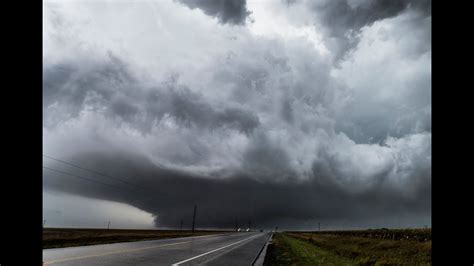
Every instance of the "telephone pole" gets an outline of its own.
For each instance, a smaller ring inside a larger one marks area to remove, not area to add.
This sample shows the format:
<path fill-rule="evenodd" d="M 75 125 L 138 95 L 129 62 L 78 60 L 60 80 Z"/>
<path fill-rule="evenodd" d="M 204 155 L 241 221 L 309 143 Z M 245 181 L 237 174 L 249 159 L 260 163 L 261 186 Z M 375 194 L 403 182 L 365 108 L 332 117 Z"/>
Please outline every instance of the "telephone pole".
<path fill-rule="evenodd" d="M 235 231 L 239 230 L 238 229 L 238 219 L 239 218 L 235 217 Z"/>
<path fill-rule="evenodd" d="M 318 231 L 322 231 L 320 229 L 320 222 L 318 222 Z"/>
<path fill-rule="evenodd" d="M 193 220 L 192 225 L 192 230 L 193 234 L 195 230 L 195 223 L 196 211 L 197 207 L 195 204 L 194 206 Z"/>
<path fill-rule="evenodd" d="M 108 221 L 108 225 L 107 229 L 109 229 L 110 225 L 110 221 Z"/>

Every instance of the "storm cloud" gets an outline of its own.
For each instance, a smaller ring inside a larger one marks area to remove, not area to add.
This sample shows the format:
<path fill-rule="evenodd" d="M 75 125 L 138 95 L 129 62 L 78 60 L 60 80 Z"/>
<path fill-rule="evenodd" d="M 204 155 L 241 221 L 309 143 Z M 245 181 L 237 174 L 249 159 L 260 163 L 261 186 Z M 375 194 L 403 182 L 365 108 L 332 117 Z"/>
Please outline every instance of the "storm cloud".
<path fill-rule="evenodd" d="M 119 120 L 124 123 L 138 129 L 143 133 L 149 133 L 153 124 L 158 123 L 167 118 L 184 125 L 205 128 L 229 127 L 248 133 L 258 126 L 258 117 L 250 112 L 237 106 L 222 105 L 215 107 L 204 101 L 200 94 L 190 91 L 187 87 L 178 85 L 172 77 L 153 87 L 147 87 L 139 82 L 127 69 L 127 65 L 115 56 L 109 53 L 104 62 L 76 62 L 62 63 L 57 65 L 45 66 L 43 73 L 44 90 L 45 100 L 44 107 L 55 105 L 53 110 L 46 108 L 47 125 L 53 127 L 65 119 L 76 118 L 82 110 L 88 107 L 103 113 L 108 117 Z M 67 117 L 62 116 L 67 113 Z"/>
<path fill-rule="evenodd" d="M 162 169 L 152 164 L 146 159 L 133 154 L 126 154 L 122 152 L 116 155 L 96 153 L 80 154 L 69 159 L 78 163 L 104 169 L 115 169 L 108 172 L 131 182 L 139 182 L 140 188 L 128 186 L 102 178 L 106 182 L 122 188 L 102 186 L 74 178 L 65 182 L 61 174 L 49 171 L 45 176 L 45 184 L 48 188 L 75 194 L 127 203 L 156 215 L 156 225 L 162 227 L 177 228 L 182 220 L 189 226 L 192 216 L 192 207 L 195 203 L 199 209 L 197 221 L 200 227 L 209 228 L 233 228 L 236 218 L 241 221 L 241 226 L 245 226 L 250 219 L 255 226 L 266 228 L 280 227 L 304 229 L 305 222 L 321 221 L 328 225 L 343 221 L 350 221 L 353 225 L 366 226 L 376 224 L 372 221 L 366 221 L 367 217 L 383 217 L 387 220 L 395 219 L 399 216 L 418 216 L 429 215 L 430 204 L 426 189 L 426 179 L 430 174 L 424 162 L 420 162 L 419 173 L 409 177 L 410 192 L 397 190 L 380 180 L 370 188 L 356 192 L 351 191 L 335 182 L 331 173 L 335 169 L 328 165 L 336 162 L 315 163 L 313 167 L 315 171 L 313 178 L 303 182 L 296 182 L 289 180 L 278 182 L 267 179 L 259 181 L 243 173 L 233 175 L 224 179 L 188 174 Z M 58 168 L 65 168 L 60 164 L 49 161 L 48 164 Z"/>
<path fill-rule="evenodd" d="M 395 17 L 403 13 L 414 13 L 411 28 L 419 27 L 423 20 L 431 16 L 431 0 L 414 0 L 323 0 L 321 1 L 296 1 L 288 2 L 289 5 L 301 5 L 311 10 L 310 15 L 313 22 L 322 32 L 325 36 L 330 48 L 334 54 L 335 58 L 339 60 L 356 47 L 360 39 L 361 28 L 369 27 L 378 21 Z M 422 25 L 424 32 L 430 28 Z"/>
<path fill-rule="evenodd" d="M 178 1 L 182 3 L 193 9 L 198 8 L 202 10 L 206 15 L 217 17 L 220 22 L 224 24 L 244 24 L 247 18 L 250 14 L 246 7 L 246 0 L 182 0 Z"/>
<path fill-rule="evenodd" d="M 257 8 L 270 3 L 235 2 L 232 9 L 217 1 L 141 3 L 80 2 L 63 3 L 45 3 L 43 85 L 43 146 L 46 155 L 106 174 L 101 175 L 45 157 L 43 179 L 44 191 L 53 191 L 128 204 L 154 215 L 156 227 L 177 228 L 182 220 L 189 225 L 194 203 L 198 206 L 197 225 L 204 228 L 233 228 L 236 217 L 243 226 L 250 219 L 255 226 L 266 228 L 312 229 L 316 221 L 335 227 L 379 227 L 422 226 L 430 223 L 431 203 L 431 90 L 430 2 L 411 3 L 407 1 L 332 1 L 318 5 L 300 1 L 274 4 L 272 8 Z M 262 10 L 306 34 L 266 35 L 259 21 L 265 19 Z M 254 10 L 256 24 L 244 25 L 243 21 Z M 327 48 L 326 53 L 315 46 L 317 33 L 322 33 L 321 45 Z M 299 17 L 294 16 L 295 9 L 312 6 Z M 207 16 L 192 9 L 201 8 Z M 341 41 L 351 45 L 342 49 Z M 307 17 L 309 25 L 300 24 Z M 333 37 L 341 39 L 335 45 Z M 354 30 L 357 35 L 346 35 Z"/>

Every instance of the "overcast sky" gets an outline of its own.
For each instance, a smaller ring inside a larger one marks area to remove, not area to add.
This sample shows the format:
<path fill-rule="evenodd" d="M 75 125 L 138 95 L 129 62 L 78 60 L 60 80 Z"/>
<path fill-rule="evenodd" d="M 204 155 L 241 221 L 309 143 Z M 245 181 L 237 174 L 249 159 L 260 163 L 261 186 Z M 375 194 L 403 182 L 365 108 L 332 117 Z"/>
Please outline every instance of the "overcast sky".
<path fill-rule="evenodd" d="M 408 227 L 431 226 L 431 1 L 388 0 L 278 0 L 272 1 L 218 0 L 54 1 L 46 0 L 43 11 L 43 150 L 45 155 L 43 165 L 43 214 L 48 226 L 104 227 L 110 219 L 112 226 L 126 228 L 177 228 L 182 220 L 185 227 L 190 226 L 194 203 L 198 206 L 197 226 L 201 228 L 233 228 L 237 217 L 240 226 L 245 227 L 250 219 L 258 228 L 314 229 L 320 221 L 324 228 Z M 77 168 L 64 162 L 95 171 L 100 174 Z"/>

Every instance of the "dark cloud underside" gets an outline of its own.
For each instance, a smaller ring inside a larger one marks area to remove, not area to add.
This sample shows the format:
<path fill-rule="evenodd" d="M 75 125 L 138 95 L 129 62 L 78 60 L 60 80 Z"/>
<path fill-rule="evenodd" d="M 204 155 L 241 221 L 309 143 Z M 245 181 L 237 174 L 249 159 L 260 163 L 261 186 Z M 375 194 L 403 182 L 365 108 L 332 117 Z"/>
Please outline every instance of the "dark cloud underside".
<path fill-rule="evenodd" d="M 193 9 L 198 8 L 202 10 L 206 14 L 210 16 L 217 17 L 219 21 L 224 24 L 244 24 L 247 18 L 250 14 L 246 7 L 246 0 L 178 0 L 182 3 Z"/>
<path fill-rule="evenodd" d="M 336 58 L 340 58 L 344 56 L 346 52 L 351 50 L 358 44 L 360 31 L 365 26 L 371 26 L 374 22 L 394 17 L 408 10 L 418 12 L 422 17 L 431 16 L 431 0 L 362 0 L 358 1 L 342 0 L 331 0 L 320 2 L 309 2 L 311 7 L 315 12 L 315 18 L 327 31 L 327 37 L 333 39 L 332 43 Z"/>
<path fill-rule="evenodd" d="M 409 199 L 402 196 L 391 188 L 382 185 L 374 187 L 362 193 L 354 193 L 337 186 L 328 178 L 322 175 L 305 182 L 283 182 L 257 181 L 247 175 L 236 175 L 228 179 L 216 179 L 200 176 L 191 176 L 187 174 L 161 169 L 149 163 L 146 158 L 140 157 L 135 154 L 109 154 L 91 153 L 89 154 L 79 154 L 69 159 L 84 165 L 92 165 L 105 169 L 113 169 L 114 176 L 119 176 L 128 182 L 139 182 L 140 187 L 126 186 L 118 182 L 98 176 L 94 178 L 124 189 L 119 189 L 98 185 L 78 179 L 67 177 L 45 170 L 45 184 L 48 188 L 90 197 L 128 203 L 151 213 L 158 214 L 155 220 L 158 227 L 178 227 L 182 218 L 188 225 L 192 216 L 192 206 L 196 203 L 199 209 L 197 221 L 200 227 L 217 228 L 233 228 L 236 217 L 246 223 L 250 218 L 254 225 L 264 228 L 280 227 L 301 228 L 298 224 L 307 221 L 320 221 L 328 225 L 337 225 L 340 220 L 350 220 L 354 225 L 365 226 L 372 224 L 365 217 L 392 219 L 399 215 L 416 216 L 429 215 L 430 203 L 430 193 L 424 181 L 411 184 L 417 192 L 415 197 Z M 61 164 L 50 163 L 53 167 L 60 168 Z"/>

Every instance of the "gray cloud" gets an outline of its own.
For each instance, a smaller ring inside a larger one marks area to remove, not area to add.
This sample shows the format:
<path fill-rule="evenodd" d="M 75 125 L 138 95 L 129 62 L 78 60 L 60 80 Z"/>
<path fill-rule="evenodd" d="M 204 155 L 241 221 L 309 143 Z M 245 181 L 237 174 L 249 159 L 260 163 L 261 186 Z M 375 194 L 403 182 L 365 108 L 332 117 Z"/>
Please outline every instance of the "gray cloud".
<path fill-rule="evenodd" d="M 246 7 L 246 0 L 180 0 L 178 1 L 186 5 L 192 9 L 197 8 L 201 9 L 205 14 L 210 16 L 217 17 L 220 23 L 225 24 L 244 24 L 247 18 L 250 14 Z"/>
<path fill-rule="evenodd" d="M 267 227 L 310 228 L 315 220 L 341 227 L 349 223 L 364 226 L 418 226 L 430 223 L 431 147 L 430 41 L 430 16 L 406 16 L 408 9 L 428 10 L 406 3 L 343 2 L 339 1 L 317 9 L 327 15 L 319 17 L 336 37 L 353 28 L 360 33 L 349 60 L 342 59 L 337 66 L 308 42 L 255 36 L 242 27 L 217 27 L 206 17 L 195 15 L 177 2 L 163 3 L 154 20 L 161 33 L 139 37 L 152 40 L 137 43 L 134 27 L 111 25 L 83 24 L 90 32 L 99 27 L 99 36 L 92 34 L 87 41 L 68 35 L 62 28 L 53 27 L 45 34 L 48 47 L 43 68 L 44 147 L 47 154 L 119 177 L 146 189 L 136 189 L 45 159 L 44 165 L 93 178 L 122 188 L 118 189 L 44 170 L 44 189 L 126 203 L 155 215 L 157 226 L 176 227 L 181 219 L 189 222 L 193 204 L 199 204 L 198 224 L 202 227 L 232 227 L 236 216 L 244 222 L 250 215 L 257 226 Z M 73 18 L 83 15 L 71 8 L 62 19 L 63 25 L 76 25 Z M 196 45 L 183 30 L 191 32 L 207 46 Z M 137 16 L 142 18 L 148 9 L 137 4 Z M 394 19 L 374 24 L 387 16 Z M 174 8 L 177 16 L 166 16 Z M 234 20 L 219 18 L 223 24 Z M 369 16 L 370 8 L 378 11 Z M 179 20 L 184 13 L 188 18 Z"/>
<path fill-rule="evenodd" d="M 204 100 L 202 96 L 177 83 L 176 78 L 172 77 L 155 87 L 147 87 L 139 82 L 128 69 L 127 65 L 110 52 L 108 58 L 101 62 L 72 62 L 45 66 L 43 73 L 44 95 L 45 99 L 43 103 L 47 119 L 45 124 L 52 126 L 68 119 L 77 117 L 84 108 L 103 109 L 105 114 L 113 118 L 117 118 L 138 128 L 144 133 L 149 133 L 153 124 L 159 122 L 167 116 L 172 118 L 183 126 L 205 128 L 225 128 L 236 129 L 242 132 L 249 133 L 259 125 L 258 116 L 238 106 L 225 106 L 218 104 L 214 106 Z"/>
<path fill-rule="evenodd" d="M 333 0 L 329 1 L 309 1 L 308 5 L 315 13 L 315 20 L 317 24 L 321 25 L 327 36 L 327 43 L 330 48 L 335 54 L 335 59 L 341 59 L 349 51 L 356 47 L 359 41 L 359 35 L 362 28 L 366 26 L 371 26 L 374 22 L 389 18 L 392 18 L 404 12 L 413 11 L 419 14 L 418 19 L 431 16 L 431 0 L 369 0 Z M 415 26 L 420 23 L 415 20 L 411 26 Z"/>

